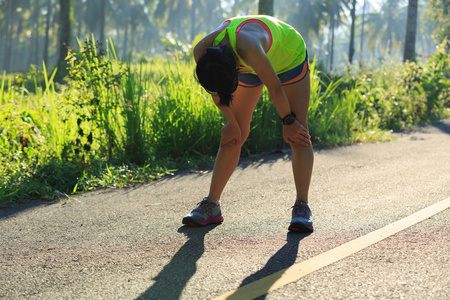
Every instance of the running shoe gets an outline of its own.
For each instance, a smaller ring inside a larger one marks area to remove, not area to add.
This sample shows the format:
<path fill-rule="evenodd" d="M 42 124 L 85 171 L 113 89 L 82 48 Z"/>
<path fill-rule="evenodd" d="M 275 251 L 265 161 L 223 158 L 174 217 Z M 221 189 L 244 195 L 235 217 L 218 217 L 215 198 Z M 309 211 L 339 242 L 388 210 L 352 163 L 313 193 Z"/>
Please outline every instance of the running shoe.
<path fill-rule="evenodd" d="M 310 208 L 306 202 L 301 200 L 297 200 L 292 208 L 293 208 L 292 213 L 292 219 L 288 230 L 294 232 L 313 232 L 312 214 Z"/>
<path fill-rule="evenodd" d="M 182 223 L 189 226 L 202 226 L 215 223 L 219 223 L 223 221 L 223 217 L 221 211 L 220 204 L 217 204 L 208 197 L 205 197 L 201 202 L 197 204 L 198 206 L 190 213 L 183 218 Z"/>

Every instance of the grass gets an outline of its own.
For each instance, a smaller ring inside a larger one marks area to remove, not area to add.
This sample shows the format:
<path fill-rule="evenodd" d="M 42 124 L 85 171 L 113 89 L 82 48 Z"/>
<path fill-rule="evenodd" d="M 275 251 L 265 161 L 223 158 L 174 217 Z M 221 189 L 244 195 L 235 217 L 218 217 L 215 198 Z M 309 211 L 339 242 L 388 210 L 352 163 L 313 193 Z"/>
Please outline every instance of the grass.
<path fill-rule="evenodd" d="M 33 70 L 26 74 L 3 74 L 0 89 L 0 206 L 37 199 L 56 199 L 55 190 L 69 194 L 101 187 L 122 187 L 155 179 L 178 168 L 201 168 L 212 165 L 220 140 L 220 129 L 227 121 L 192 76 L 194 65 L 192 61 L 150 59 L 148 63 L 136 65 L 118 60 L 115 54 L 113 44 L 109 43 L 104 55 L 98 51 L 97 45 L 90 43 L 80 44 L 80 49 L 69 54 L 70 70 L 66 85 L 53 84 L 54 73 L 48 75 L 44 65 L 41 72 Z M 425 63 L 385 64 L 378 68 L 356 70 L 340 76 L 331 76 L 317 69 L 315 62 L 311 63 L 311 97 L 308 120 L 315 147 L 326 147 L 364 142 L 386 141 L 391 139 L 390 132 L 414 125 L 435 122 L 448 116 L 449 106 L 450 68 L 449 55 L 442 50 Z M 278 115 L 265 89 L 256 107 L 252 122 L 250 136 L 244 147 L 243 154 L 249 155 L 284 147 Z"/>

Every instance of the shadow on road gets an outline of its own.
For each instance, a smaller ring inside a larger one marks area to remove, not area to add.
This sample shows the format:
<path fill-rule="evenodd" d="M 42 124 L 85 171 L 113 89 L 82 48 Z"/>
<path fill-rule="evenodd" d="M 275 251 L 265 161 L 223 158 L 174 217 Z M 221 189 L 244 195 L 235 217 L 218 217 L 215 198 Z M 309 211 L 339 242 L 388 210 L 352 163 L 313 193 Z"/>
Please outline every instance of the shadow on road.
<path fill-rule="evenodd" d="M 268 260 L 266 264 L 262 269 L 251 275 L 242 281 L 240 287 L 244 286 L 287 268 L 295 264 L 298 253 L 299 244 L 301 240 L 310 235 L 310 233 L 306 233 L 302 234 L 289 232 L 287 235 L 287 241 L 285 245 L 279 250 Z M 261 300 L 266 299 L 267 293 L 270 288 L 274 282 L 281 277 L 271 278 L 274 280 L 265 286 L 265 294 L 255 299 Z M 239 290 L 228 298 L 233 299 L 239 299 L 240 297 L 238 294 Z"/>
<path fill-rule="evenodd" d="M 450 121 L 448 120 L 441 123 L 433 124 L 432 126 L 438 129 L 447 134 L 450 134 Z"/>
<path fill-rule="evenodd" d="M 61 202 L 53 201 L 35 201 L 33 202 L 14 204 L 12 206 L 6 207 L 4 208 L 0 207 L 0 221 L 6 219 L 13 217 L 27 210 L 35 209 L 36 208 L 45 206 L 49 206 L 60 203 Z"/>
<path fill-rule="evenodd" d="M 199 228 L 195 228 L 183 226 L 177 231 L 186 235 L 189 239 L 178 251 L 171 260 L 156 277 L 152 279 L 155 283 L 146 291 L 137 298 L 141 300 L 146 299 L 179 299 L 182 292 L 187 283 L 196 272 L 197 269 L 196 264 L 203 254 L 205 250 L 204 244 L 205 236 L 212 230 L 220 224 L 215 224 Z"/>

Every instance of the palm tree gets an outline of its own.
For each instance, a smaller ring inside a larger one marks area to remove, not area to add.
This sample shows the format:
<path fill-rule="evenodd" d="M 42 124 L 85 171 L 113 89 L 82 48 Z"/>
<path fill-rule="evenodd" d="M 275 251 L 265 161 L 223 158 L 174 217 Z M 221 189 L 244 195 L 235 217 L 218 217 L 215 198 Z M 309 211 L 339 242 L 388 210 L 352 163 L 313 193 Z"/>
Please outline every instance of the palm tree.
<path fill-rule="evenodd" d="M 67 73 L 67 64 L 66 60 L 69 44 L 70 46 L 71 30 L 70 11 L 71 7 L 70 4 L 70 0 L 59 0 L 60 8 L 60 20 L 59 24 L 60 28 L 59 47 L 59 56 L 57 65 L 58 69 L 54 79 L 61 82 Z"/>
<path fill-rule="evenodd" d="M 360 66 L 362 66 L 363 56 L 364 35 L 365 19 L 366 11 L 366 7 L 367 1 L 365 0 L 363 0 L 362 20 L 361 27 L 360 46 L 360 53 L 359 62 Z"/>
<path fill-rule="evenodd" d="M 50 23 L 50 19 L 52 15 L 52 2 L 51 0 L 47 0 L 47 6 L 46 25 L 45 31 L 44 48 L 44 62 L 47 66 L 49 62 L 48 59 L 49 39 Z"/>
<path fill-rule="evenodd" d="M 416 34 L 417 26 L 418 4 L 418 0 L 409 0 L 407 18 L 406 32 L 404 50 L 403 61 L 412 60 L 415 58 L 415 52 Z"/>
<path fill-rule="evenodd" d="M 327 15 L 327 7 L 324 1 L 310 0 L 303 0 L 294 2 L 288 1 L 282 3 L 285 5 L 280 4 L 280 9 L 279 14 L 281 19 L 284 19 L 288 23 L 299 30 L 303 37 L 307 46 L 311 44 L 314 37 L 318 37 L 322 29 L 326 23 Z M 291 13 L 286 15 L 286 11 Z"/>
<path fill-rule="evenodd" d="M 404 0 L 384 0 L 382 3 L 381 8 L 379 13 L 372 13 L 368 15 L 368 21 L 367 21 L 369 36 L 370 38 L 366 47 L 371 48 L 375 46 L 379 47 L 380 52 L 391 56 L 393 52 L 399 48 L 405 35 L 405 30 L 406 15 L 404 12 L 404 7 L 400 5 L 404 4 Z"/>
<path fill-rule="evenodd" d="M 163 32 L 173 32 L 184 42 L 190 42 L 191 40 L 198 32 L 209 32 L 216 28 L 223 19 L 230 16 L 225 16 L 221 5 L 222 1 L 212 0 L 203 0 L 199 1 L 185 0 L 175 0 L 169 1 L 163 0 L 159 0 L 153 14 L 155 22 L 161 27 L 164 28 Z M 196 10 L 195 15 L 197 20 L 192 20 L 192 10 Z M 193 28 L 192 25 L 188 25 L 192 22 L 198 25 Z"/>
<path fill-rule="evenodd" d="M 4 68 L 6 72 L 10 71 L 11 49 L 12 48 L 11 44 L 12 38 L 12 27 L 11 23 L 12 23 L 11 19 L 12 15 L 12 8 L 13 2 L 12 0 L 8 0 L 7 2 L 6 17 L 6 41 L 3 46 L 4 50 L 1 52 L 5 53 L 4 58 Z"/>
<path fill-rule="evenodd" d="M 354 41 L 355 31 L 356 7 L 356 0 L 353 0 L 352 3 L 351 15 L 352 19 L 351 28 L 350 40 L 349 51 L 349 63 L 351 66 L 352 62 L 354 53 Z"/>
<path fill-rule="evenodd" d="M 330 61 L 329 68 L 331 72 L 333 70 L 334 50 L 334 44 L 335 26 L 336 28 L 335 23 L 337 11 L 337 1 L 339 0 L 333 0 L 332 8 L 331 13 L 331 37 L 330 56 Z"/>
<path fill-rule="evenodd" d="M 315 50 L 315 55 L 326 55 L 326 40 L 325 35 L 328 34 L 327 27 L 330 28 L 330 32 L 333 32 L 332 28 L 336 28 L 344 23 L 346 19 L 345 11 L 348 7 L 350 0 L 328 0 L 324 1 L 320 0 L 299 0 L 295 1 L 291 0 L 286 0 L 277 4 L 277 9 L 276 14 L 280 19 L 284 20 L 298 30 L 302 35 L 309 50 Z M 334 18 L 335 26 L 330 26 Z M 332 43 L 333 39 L 330 39 L 329 46 Z M 333 1 L 334 3 L 334 15 L 333 13 Z"/>
<path fill-rule="evenodd" d="M 101 43 L 105 43 L 105 23 L 106 5 L 106 0 L 101 0 L 100 11 L 100 41 Z"/>
<path fill-rule="evenodd" d="M 346 15 L 344 11 L 344 10 L 348 8 L 349 2 L 349 0 L 332 0 L 332 4 L 331 7 L 329 2 L 329 11 L 331 11 L 331 30 L 330 53 L 330 60 L 329 67 L 330 71 L 333 70 L 334 56 L 334 41 L 335 29 L 337 26 L 342 24 L 345 19 Z"/>

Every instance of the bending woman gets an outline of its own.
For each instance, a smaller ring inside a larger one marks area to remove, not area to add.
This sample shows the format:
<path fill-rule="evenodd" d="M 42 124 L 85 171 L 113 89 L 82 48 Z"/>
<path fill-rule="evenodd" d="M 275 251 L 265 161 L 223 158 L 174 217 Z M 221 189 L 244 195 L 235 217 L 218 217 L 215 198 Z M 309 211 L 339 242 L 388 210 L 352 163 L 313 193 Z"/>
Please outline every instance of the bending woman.
<path fill-rule="evenodd" d="M 283 138 L 292 147 L 292 165 L 296 191 L 296 197 L 292 213 L 292 219 L 288 230 L 300 232 L 313 232 L 311 213 L 308 204 L 308 193 L 313 165 L 313 151 L 307 123 L 307 117 L 310 94 L 310 83 L 308 58 L 305 44 L 300 34 L 289 25 L 269 16 L 248 16 L 232 18 L 225 21 L 214 31 L 203 38 L 194 48 L 194 57 L 197 64 L 196 71 L 197 80 L 212 96 L 213 100 L 229 122 L 222 129 L 220 146 L 215 163 L 209 193 L 192 212 L 183 218 L 182 223 L 191 226 L 199 226 L 223 221 L 220 205 L 220 197 L 229 179 L 238 163 L 242 146 L 249 134 L 252 115 L 264 85 L 268 88 L 270 98 L 278 112 L 283 126 Z"/>

